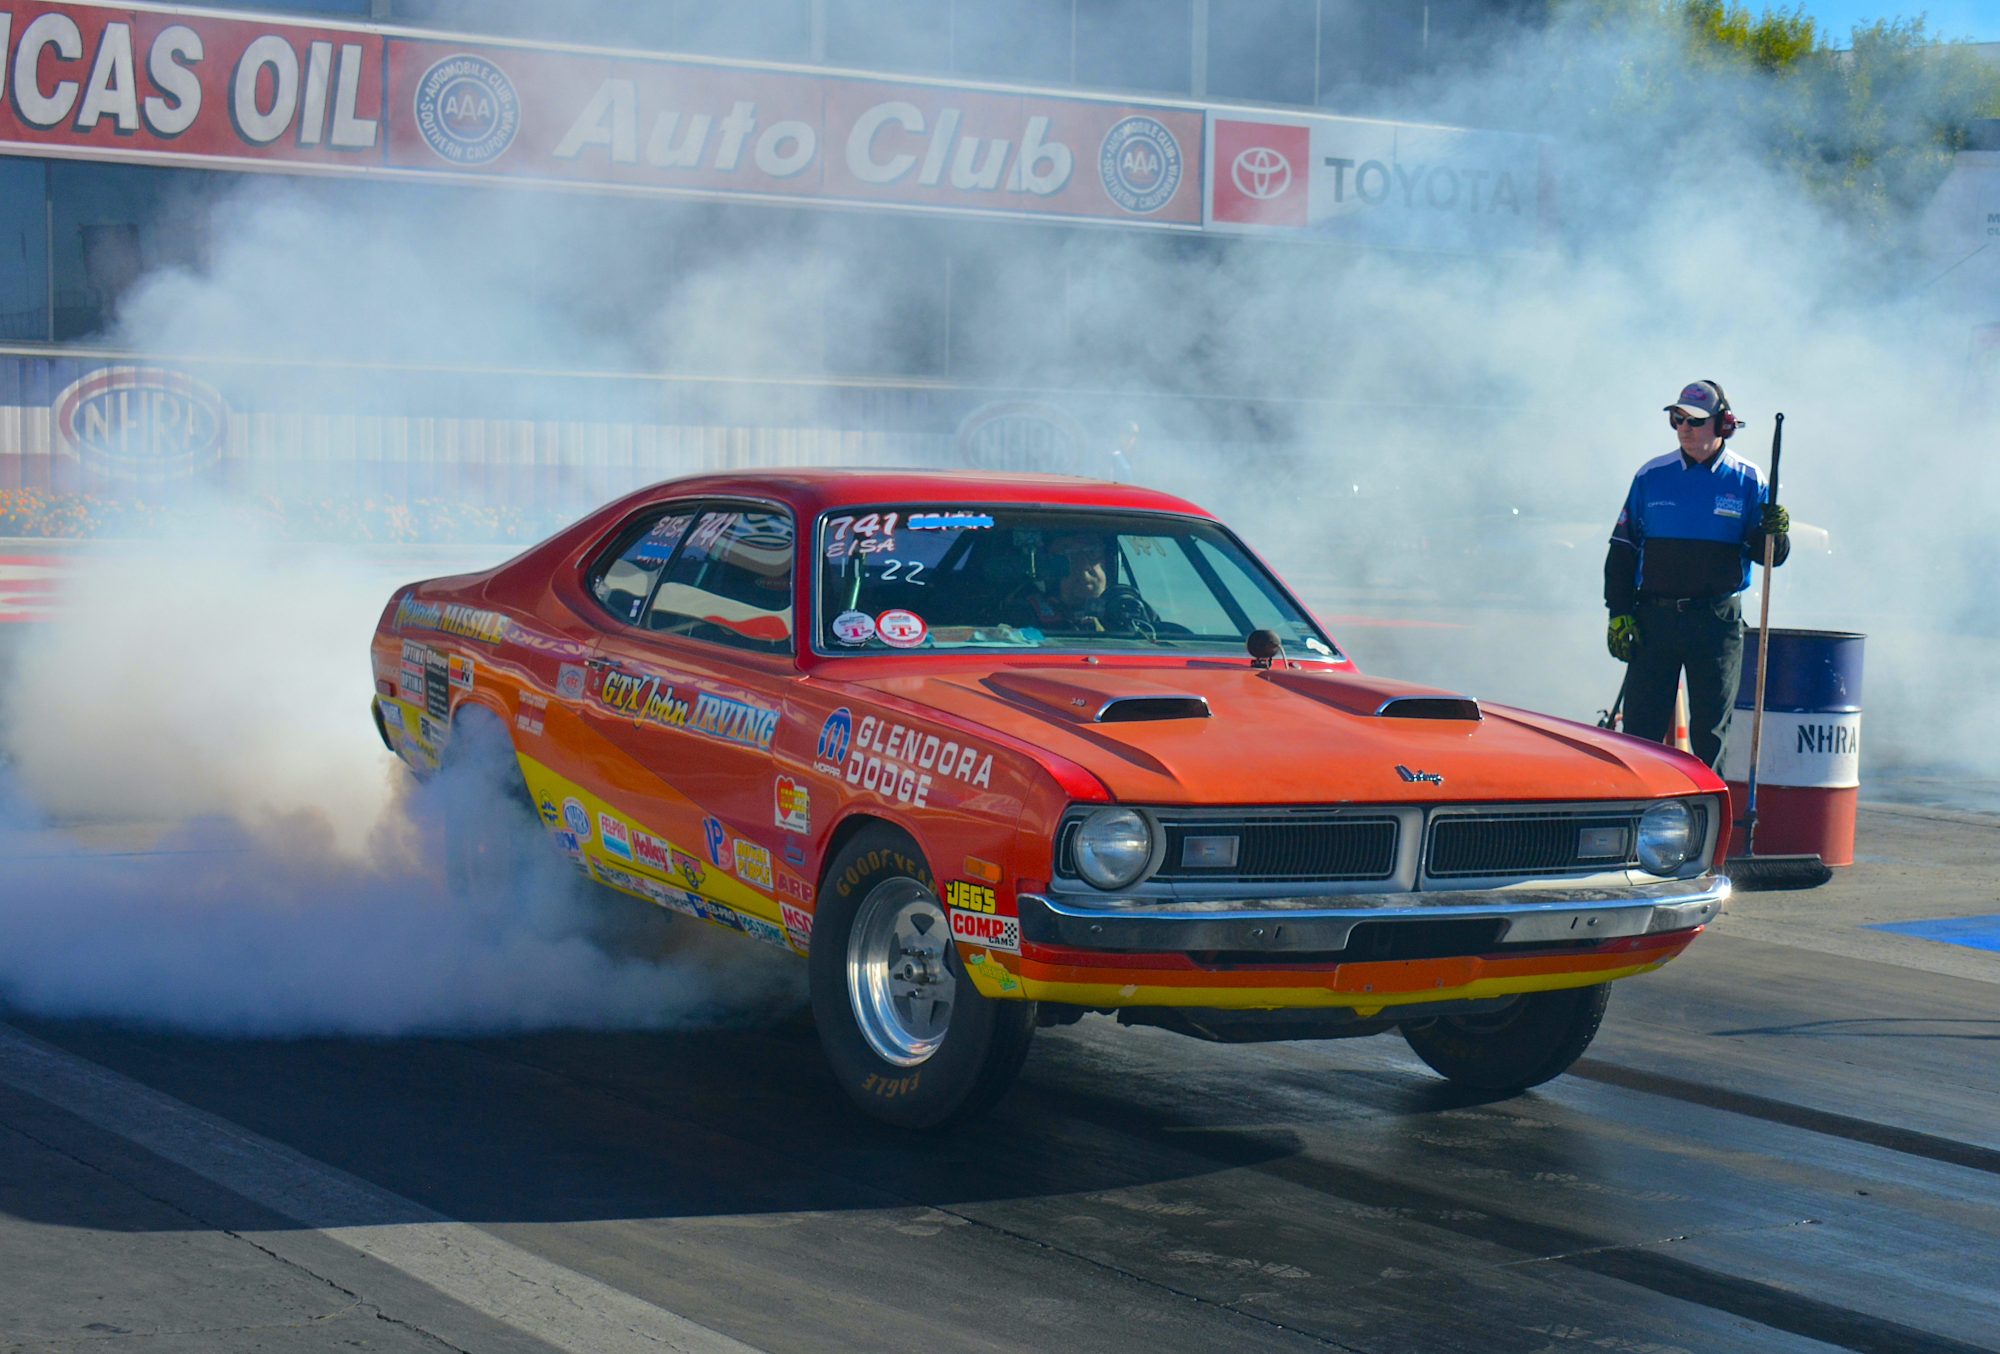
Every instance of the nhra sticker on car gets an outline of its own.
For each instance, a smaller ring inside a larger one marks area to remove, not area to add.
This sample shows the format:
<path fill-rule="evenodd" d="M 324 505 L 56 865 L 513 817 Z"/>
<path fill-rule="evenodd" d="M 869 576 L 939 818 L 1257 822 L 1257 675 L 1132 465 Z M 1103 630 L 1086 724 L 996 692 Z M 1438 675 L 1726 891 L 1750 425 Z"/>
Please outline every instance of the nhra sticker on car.
<path fill-rule="evenodd" d="M 592 835 L 592 830 L 589 812 L 579 799 L 571 797 L 565 799 L 563 805 L 563 819 L 569 830 L 575 834 L 579 841 L 589 841 Z"/>
<path fill-rule="evenodd" d="M 968 944 L 1015 953 L 1019 952 L 1020 944 L 1018 919 L 970 912 L 954 908 L 949 911 L 951 931 L 955 938 Z"/>
<path fill-rule="evenodd" d="M 851 610 L 842 612 L 834 618 L 831 628 L 836 639 L 843 644 L 857 646 L 864 645 L 877 634 L 875 620 L 865 613 Z"/>
<path fill-rule="evenodd" d="M 803 834 L 811 834 L 811 804 L 809 787 L 790 776 L 779 776 L 774 783 L 776 825 L 787 831 Z"/>
<path fill-rule="evenodd" d="M 878 635 L 885 643 L 897 648 L 913 648 L 921 644 L 928 635 L 927 626 L 921 618 L 908 610 L 891 609 L 876 616 L 875 625 Z"/>

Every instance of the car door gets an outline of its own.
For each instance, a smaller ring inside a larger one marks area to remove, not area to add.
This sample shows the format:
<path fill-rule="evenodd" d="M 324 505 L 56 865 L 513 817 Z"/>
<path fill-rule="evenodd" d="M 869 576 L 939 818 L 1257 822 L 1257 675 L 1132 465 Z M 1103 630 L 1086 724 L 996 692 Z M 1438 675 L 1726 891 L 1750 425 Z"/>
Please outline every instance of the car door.
<path fill-rule="evenodd" d="M 773 503 L 704 503 L 685 525 L 662 520 L 648 531 L 674 537 L 672 551 L 638 608 L 620 595 L 626 616 L 605 626 L 591 656 L 586 719 L 604 743 L 610 768 L 600 805 L 591 806 L 592 857 L 605 881 L 776 943 L 784 943 L 774 891 L 774 744 L 788 683 L 797 675 L 792 656 L 793 517 Z"/>

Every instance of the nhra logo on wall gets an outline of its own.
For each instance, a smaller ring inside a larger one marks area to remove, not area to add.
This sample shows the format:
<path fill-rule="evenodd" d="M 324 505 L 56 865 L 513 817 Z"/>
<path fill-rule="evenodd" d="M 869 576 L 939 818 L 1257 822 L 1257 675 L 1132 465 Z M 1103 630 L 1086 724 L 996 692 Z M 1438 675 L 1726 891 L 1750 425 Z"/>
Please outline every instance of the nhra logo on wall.
<path fill-rule="evenodd" d="M 190 478 L 219 463 L 226 445 L 229 413 L 222 396 L 211 387 L 180 372 L 160 368 L 122 366 L 93 370 L 66 388 L 52 405 L 56 434 L 87 469 L 115 479 L 156 482 Z"/>

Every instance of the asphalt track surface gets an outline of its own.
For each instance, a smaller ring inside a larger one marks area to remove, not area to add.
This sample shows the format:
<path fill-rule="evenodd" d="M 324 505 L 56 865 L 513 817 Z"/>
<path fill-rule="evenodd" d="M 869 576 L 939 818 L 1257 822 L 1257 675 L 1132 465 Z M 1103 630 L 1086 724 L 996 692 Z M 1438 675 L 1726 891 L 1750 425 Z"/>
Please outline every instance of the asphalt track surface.
<path fill-rule="evenodd" d="M 0 1012 L 0 1349 L 45 1351 L 540 1350 L 906 1350 L 1791 1351 L 1845 1349 L 1901 1354 L 2000 1349 L 2000 955 L 1871 928 L 1881 922 L 2000 913 L 1999 817 L 1886 807 L 1863 812 L 1863 861 L 1815 893 L 1739 895 L 1718 927 L 1663 972 L 1619 984 L 1601 1037 L 1575 1072 L 1533 1093 L 1495 1101 L 1458 1093 L 1431 1076 L 1396 1038 L 1226 1048 L 1097 1018 L 1040 1034 L 1021 1082 L 991 1118 L 945 1137 L 913 1138 L 866 1125 L 837 1096 L 804 1018 L 759 1031 L 444 1039 L 233 1041 Z"/>

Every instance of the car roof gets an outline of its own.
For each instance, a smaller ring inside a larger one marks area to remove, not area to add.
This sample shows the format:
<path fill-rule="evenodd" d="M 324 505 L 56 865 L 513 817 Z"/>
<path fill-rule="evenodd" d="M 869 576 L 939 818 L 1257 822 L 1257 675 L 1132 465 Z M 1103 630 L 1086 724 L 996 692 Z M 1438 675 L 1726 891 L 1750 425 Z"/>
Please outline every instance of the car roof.
<path fill-rule="evenodd" d="M 842 507 L 917 502 L 927 505 L 1016 503 L 1058 507 L 1085 507 L 1162 512 L 1209 517 L 1209 512 L 1179 497 L 1143 487 L 1066 475 L 886 468 L 787 468 L 733 471 L 660 482 L 630 497 L 627 501 L 689 496 L 743 496 L 782 499 L 806 515 Z"/>

